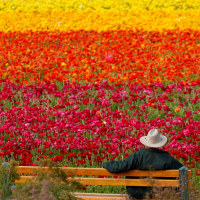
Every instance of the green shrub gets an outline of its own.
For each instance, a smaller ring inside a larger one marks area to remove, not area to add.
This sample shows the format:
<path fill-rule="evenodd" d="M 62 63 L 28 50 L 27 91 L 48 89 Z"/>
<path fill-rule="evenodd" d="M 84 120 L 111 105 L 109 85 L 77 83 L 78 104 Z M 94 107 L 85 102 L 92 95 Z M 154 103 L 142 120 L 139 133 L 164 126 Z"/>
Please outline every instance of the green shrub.
<path fill-rule="evenodd" d="M 9 198 L 12 194 L 11 186 L 13 185 L 14 180 L 19 179 L 19 174 L 18 176 L 16 168 L 17 164 L 17 163 L 13 161 L 12 161 L 9 163 L 6 162 L 0 163 L 0 194 L 1 200 L 4 200 Z"/>
<path fill-rule="evenodd" d="M 16 170 L 16 166 L 13 162 L 9 163 L 4 163 L 4 165 L 1 165 L 0 172 L 1 188 L 1 192 L 0 194 L 1 200 L 36 200 L 40 199 L 45 200 L 76 200 L 77 198 L 72 195 L 72 192 L 84 187 L 80 183 L 72 179 L 74 175 L 70 173 L 68 174 L 58 167 L 46 161 L 42 164 L 40 169 L 34 172 L 36 175 L 34 179 L 24 184 L 16 184 L 16 187 L 12 186 L 15 179 L 18 179 L 19 177 Z M 49 173 L 44 172 L 42 168 L 44 166 L 48 167 Z"/>

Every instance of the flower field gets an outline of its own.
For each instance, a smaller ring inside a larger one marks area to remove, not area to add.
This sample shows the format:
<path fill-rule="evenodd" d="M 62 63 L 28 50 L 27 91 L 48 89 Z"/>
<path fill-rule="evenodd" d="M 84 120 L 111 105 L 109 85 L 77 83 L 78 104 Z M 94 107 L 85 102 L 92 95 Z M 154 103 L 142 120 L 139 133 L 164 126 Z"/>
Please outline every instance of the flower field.
<path fill-rule="evenodd" d="M 58 161 L 68 166 L 101 166 L 103 161 L 107 159 L 123 159 L 133 151 L 143 148 L 139 141 L 139 137 L 145 135 L 149 129 L 156 127 L 160 129 L 169 139 L 168 145 L 163 148 L 171 152 L 170 153 L 183 161 L 186 166 L 195 167 L 195 163 L 200 163 L 199 136 L 199 113 L 198 100 L 200 83 L 191 86 L 182 83 L 165 86 L 161 83 L 157 83 L 152 85 L 143 85 L 135 84 L 124 87 L 117 87 L 113 86 L 106 81 L 100 84 L 91 84 L 81 85 L 77 83 L 66 83 L 61 86 L 60 84 L 46 83 L 27 86 L 14 84 L 7 81 L 2 82 L 1 101 L 1 113 L 0 117 L 2 125 L 0 129 L 1 135 L 1 156 L 13 155 L 16 160 L 19 160 L 21 165 L 34 165 L 34 162 L 43 158 L 50 158 L 54 161 Z"/>
<path fill-rule="evenodd" d="M 59 0 L 46 0 L 40 1 L 26 0 L 22 1 L 12 0 L 5 0 L 0 2 L 0 124 L 0 155 L 2 159 L 7 160 L 11 157 L 18 161 L 22 165 L 35 165 L 37 161 L 48 158 L 65 166 L 101 167 L 104 160 L 123 159 L 135 151 L 144 147 L 139 141 L 140 137 L 147 134 L 150 129 L 159 128 L 162 134 L 168 137 L 168 144 L 163 148 L 185 165 L 196 170 L 200 168 L 200 22 L 200 1 L 195 0 L 173 1 L 156 0 L 126 1 L 98 0 L 94 1 L 78 0 L 67 1 Z"/>

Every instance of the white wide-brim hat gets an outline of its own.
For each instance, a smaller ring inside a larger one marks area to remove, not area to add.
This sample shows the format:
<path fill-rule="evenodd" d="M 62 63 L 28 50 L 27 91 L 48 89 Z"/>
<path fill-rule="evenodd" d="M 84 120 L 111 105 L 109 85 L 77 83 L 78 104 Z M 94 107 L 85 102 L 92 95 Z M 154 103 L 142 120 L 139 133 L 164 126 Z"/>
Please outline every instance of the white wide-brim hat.
<path fill-rule="evenodd" d="M 146 146 L 150 147 L 154 147 L 156 148 L 161 147 L 165 145 L 167 141 L 167 137 L 159 134 L 159 131 L 157 129 L 153 129 L 149 131 L 147 136 L 144 136 L 140 138 L 140 142 Z"/>

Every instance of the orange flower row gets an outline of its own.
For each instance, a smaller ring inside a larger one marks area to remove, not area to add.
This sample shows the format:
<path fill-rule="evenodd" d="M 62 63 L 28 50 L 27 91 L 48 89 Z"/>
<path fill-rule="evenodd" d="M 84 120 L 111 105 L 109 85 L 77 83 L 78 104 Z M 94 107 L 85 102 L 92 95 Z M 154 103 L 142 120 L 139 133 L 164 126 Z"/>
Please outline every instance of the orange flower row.
<path fill-rule="evenodd" d="M 36 32 L 28 31 L 24 33 L 16 32 L 0 33 L 0 67 L 0 78 L 6 78 L 12 81 L 27 84 L 38 82 L 51 82 L 71 80 L 81 82 L 101 82 L 103 79 L 116 84 L 121 84 L 125 82 L 147 84 L 158 82 L 170 83 L 179 81 L 190 82 L 198 80 L 200 73 L 199 65 L 200 59 L 200 32 L 191 30 L 185 31 L 176 30 L 163 32 L 129 31 L 118 30 L 116 31 L 107 31 L 99 33 L 94 31 L 83 31 L 62 32 Z"/>
<path fill-rule="evenodd" d="M 8 32 L 11 31 L 19 31 L 24 32 L 29 30 L 36 31 L 51 31 L 58 30 L 62 31 L 79 30 L 95 30 L 99 32 L 103 31 L 112 30 L 134 30 L 142 28 L 147 31 L 158 31 L 169 30 L 178 28 L 181 30 L 185 30 L 189 28 L 195 30 L 200 30 L 199 20 L 200 16 L 199 10 L 148 10 L 139 8 L 135 10 L 129 11 L 112 11 L 110 10 L 102 12 L 103 11 L 79 11 L 71 9 L 64 11 L 51 11 L 53 10 L 39 12 L 37 11 L 30 11 L 26 12 L 20 11 L 1 12 L 1 6 L 0 8 L 0 31 Z"/>

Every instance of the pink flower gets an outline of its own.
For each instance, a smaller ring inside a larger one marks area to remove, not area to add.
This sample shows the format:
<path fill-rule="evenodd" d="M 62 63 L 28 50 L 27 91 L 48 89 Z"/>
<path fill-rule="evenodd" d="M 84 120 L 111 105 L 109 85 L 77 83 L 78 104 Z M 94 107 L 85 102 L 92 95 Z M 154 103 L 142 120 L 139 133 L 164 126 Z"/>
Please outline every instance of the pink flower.
<path fill-rule="evenodd" d="M 113 55 L 108 53 L 105 58 L 107 59 L 105 60 L 111 60 L 113 56 Z"/>
<path fill-rule="evenodd" d="M 78 110 L 79 108 L 80 107 L 76 105 L 72 108 L 75 110 Z"/>

